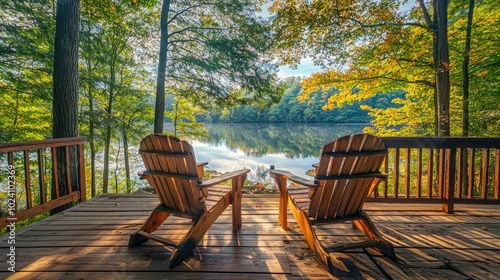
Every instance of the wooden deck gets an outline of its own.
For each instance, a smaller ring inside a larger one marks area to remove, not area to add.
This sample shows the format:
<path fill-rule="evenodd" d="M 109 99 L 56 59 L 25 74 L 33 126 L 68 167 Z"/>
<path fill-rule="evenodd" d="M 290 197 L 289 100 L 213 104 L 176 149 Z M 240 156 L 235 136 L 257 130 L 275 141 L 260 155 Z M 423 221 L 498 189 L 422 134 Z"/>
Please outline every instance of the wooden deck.
<path fill-rule="evenodd" d="M 9 247 L 6 236 L 2 237 L 0 273 L 0 279 L 238 279 L 498 279 L 500 275 L 500 207 L 496 205 L 456 205 L 456 214 L 441 213 L 440 205 L 411 205 L 368 203 L 365 208 L 381 232 L 394 244 L 399 260 L 399 264 L 394 264 L 384 257 L 360 250 L 335 255 L 334 259 L 338 272 L 331 276 L 315 261 L 293 217 L 289 215 L 289 231 L 285 232 L 278 225 L 278 195 L 243 195 L 243 228 L 238 234 L 231 234 L 230 208 L 218 219 L 188 261 L 171 270 L 167 266 L 172 249 L 151 241 L 134 248 L 127 248 L 129 234 L 140 226 L 158 201 L 154 195 L 115 195 L 109 194 L 99 196 L 52 217 L 16 232 L 15 239 L 16 273 L 7 272 Z M 358 238 L 362 236 L 347 224 L 341 224 L 335 234 L 338 239 Z M 161 227 L 160 231 L 181 231 L 184 220 L 173 218 Z"/>

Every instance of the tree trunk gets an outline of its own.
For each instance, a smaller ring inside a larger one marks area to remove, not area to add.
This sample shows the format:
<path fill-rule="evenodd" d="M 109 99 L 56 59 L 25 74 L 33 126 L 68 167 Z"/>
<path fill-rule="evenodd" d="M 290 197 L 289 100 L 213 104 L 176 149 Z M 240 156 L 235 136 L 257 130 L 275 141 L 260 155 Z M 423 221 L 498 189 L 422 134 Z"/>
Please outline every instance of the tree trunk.
<path fill-rule="evenodd" d="M 110 79 L 109 90 L 108 105 L 106 111 L 107 116 L 106 119 L 105 147 L 104 153 L 103 164 L 103 193 L 107 193 L 109 184 L 109 164 L 111 136 L 113 127 L 112 123 L 113 121 L 112 114 L 113 110 L 112 109 L 114 98 L 114 94 L 115 94 L 114 90 L 116 77 L 115 74 L 115 60 L 117 59 L 112 59 L 110 63 Z"/>
<path fill-rule="evenodd" d="M 450 93 L 449 61 L 448 41 L 447 32 L 447 0 L 435 0 L 437 19 L 438 65 L 436 76 L 437 102 L 438 104 L 438 137 L 446 137 L 450 136 L 450 117 L 449 113 Z"/>
<path fill-rule="evenodd" d="M 463 78 L 463 116 L 462 137 L 469 137 L 469 62 L 470 58 L 469 54 L 470 50 L 473 16 L 475 0 L 470 0 L 469 3 L 468 20 L 467 22 L 466 33 L 463 62 L 462 68 Z M 461 149 L 461 157 L 462 159 L 460 169 L 461 167 L 462 180 L 461 193 L 466 195 L 467 191 L 468 184 L 468 175 L 467 171 L 468 163 L 468 156 L 467 149 Z"/>
<path fill-rule="evenodd" d="M 126 192 L 131 194 L 130 169 L 128 143 L 128 137 L 127 133 L 128 129 L 124 128 L 122 133 L 124 150 L 125 171 L 126 173 Z"/>
<path fill-rule="evenodd" d="M 103 161 L 103 193 L 108 193 L 109 177 L 109 156 L 111 137 L 111 127 L 107 127 L 105 137 L 105 145 Z"/>
<path fill-rule="evenodd" d="M 467 23 L 465 43 L 463 63 L 462 67 L 463 77 L 463 121 L 462 136 L 465 137 L 469 136 L 469 68 L 471 37 L 474 6 L 474 0 L 470 0 L 469 3 L 468 19 Z"/>
<path fill-rule="evenodd" d="M 162 5 L 161 26 L 160 49 L 159 60 L 157 72 L 157 80 L 156 97 L 155 110 L 154 133 L 163 133 L 163 125 L 165 105 L 165 90 L 166 68 L 167 55 L 168 39 L 168 19 L 170 4 L 171 0 L 164 0 Z"/>
<path fill-rule="evenodd" d="M 53 98 L 53 138 L 57 138 L 74 137 L 78 136 L 78 56 L 79 34 L 79 12 L 80 8 L 79 4 L 79 0 L 58 0 L 56 14 L 56 30 L 54 46 Z M 58 187 L 53 182 L 52 193 L 52 199 L 56 198 L 56 188 L 59 188 L 60 195 L 65 195 L 69 193 L 69 187 L 67 183 L 66 150 L 63 148 L 57 150 L 58 174 Z M 78 167 L 75 163 L 69 172 L 70 182 L 72 190 L 78 190 Z M 69 151 L 69 157 L 71 162 L 78 162 L 77 147 L 72 147 Z M 65 206 L 58 209 L 54 209 L 53 213 L 60 211 L 69 206 Z"/>
<path fill-rule="evenodd" d="M 90 111 L 89 120 L 89 139 L 91 158 L 91 197 L 94 197 L 96 194 L 96 190 L 95 163 L 96 154 L 95 141 L 95 132 L 94 115 L 94 111 L 93 104 L 94 102 L 89 84 L 89 113 Z"/>
<path fill-rule="evenodd" d="M 437 10 L 435 2 L 434 5 L 434 9 L 432 26 L 433 34 L 433 60 L 434 72 L 439 68 L 439 48 L 438 37 L 437 20 L 438 22 L 437 15 Z M 435 128 L 434 135 L 436 138 L 439 134 L 439 106 L 438 99 L 439 101 L 437 86 L 437 75 L 434 75 L 434 130 Z"/>

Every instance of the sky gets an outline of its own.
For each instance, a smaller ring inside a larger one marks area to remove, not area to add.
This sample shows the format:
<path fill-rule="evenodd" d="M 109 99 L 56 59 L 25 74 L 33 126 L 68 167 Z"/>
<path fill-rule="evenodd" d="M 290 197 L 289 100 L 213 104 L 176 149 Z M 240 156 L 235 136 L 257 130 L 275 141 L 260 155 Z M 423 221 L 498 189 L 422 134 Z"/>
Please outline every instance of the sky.
<path fill-rule="evenodd" d="M 313 61 L 311 60 L 313 59 L 305 58 L 307 59 L 302 59 L 301 62 L 296 69 L 292 69 L 291 67 L 287 66 L 280 66 L 279 68 L 278 77 L 282 78 L 286 78 L 292 76 L 299 76 L 306 77 L 315 72 L 318 72 L 322 70 L 319 66 L 315 66 Z"/>
<path fill-rule="evenodd" d="M 293 76 L 297 76 L 306 77 L 313 73 L 321 70 L 320 67 L 314 65 L 312 59 L 306 58 L 301 60 L 301 63 L 294 69 L 288 66 L 279 66 L 278 78 L 285 78 Z M 262 6 L 262 12 L 258 15 L 265 17 L 270 17 L 268 10 L 272 2 L 268 2 L 268 3 Z"/>

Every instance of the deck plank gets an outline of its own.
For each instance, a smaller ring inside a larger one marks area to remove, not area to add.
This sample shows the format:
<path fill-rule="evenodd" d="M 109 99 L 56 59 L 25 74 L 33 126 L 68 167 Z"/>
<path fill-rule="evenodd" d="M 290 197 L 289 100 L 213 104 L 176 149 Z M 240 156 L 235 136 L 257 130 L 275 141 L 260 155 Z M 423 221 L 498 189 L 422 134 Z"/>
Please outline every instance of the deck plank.
<path fill-rule="evenodd" d="M 230 208 L 219 217 L 187 261 L 174 269 L 167 269 L 172 248 L 148 240 L 144 245 L 132 248 L 127 247 L 129 235 L 138 229 L 158 202 L 157 197 L 150 195 L 120 195 L 108 194 L 99 196 L 40 222 L 16 231 L 16 273 L 7 272 L 8 249 L 7 236 L 0 238 L 0 279 L 219 279 L 385 279 L 384 272 L 395 279 L 496 279 L 500 273 L 500 207 L 489 205 L 457 205 L 456 215 L 442 214 L 438 205 L 412 205 L 368 203 L 365 209 L 384 236 L 394 244 L 400 262 L 395 263 L 371 251 L 367 253 L 360 249 L 334 254 L 333 260 L 337 271 L 332 275 L 328 274 L 314 258 L 293 216 L 289 214 L 288 224 L 289 230 L 285 232 L 277 223 L 278 209 L 278 195 L 243 195 L 242 208 L 243 227 L 238 234 L 232 234 Z M 340 242 L 359 239 L 364 236 L 349 223 L 318 229 L 318 236 L 325 241 Z M 158 229 L 158 234 L 180 235 L 190 225 L 186 220 L 173 217 Z"/>

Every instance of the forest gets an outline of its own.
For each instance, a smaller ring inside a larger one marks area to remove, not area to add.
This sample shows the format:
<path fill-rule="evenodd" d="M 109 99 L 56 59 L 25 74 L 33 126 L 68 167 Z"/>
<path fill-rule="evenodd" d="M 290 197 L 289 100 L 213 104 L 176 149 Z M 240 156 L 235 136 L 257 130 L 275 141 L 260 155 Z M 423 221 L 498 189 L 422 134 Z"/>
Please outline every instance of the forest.
<path fill-rule="evenodd" d="M 260 108 L 255 105 L 242 105 L 224 109 L 225 110 L 216 110 L 206 111 L 195 114 L 197 122 L 206 123 L 366 123 L 370 123 L 373 119 L 368 112 L 360 107 L 365 106 L 386 110 L 390 107 L 399 107 L 399 105 L 391 103 L 391 100 L 398 98 L 404 98 L 405 92 L 399 91 L 381 94 L 380 93 L 363 101 L 354 101 L 352 104 L 344 106 L 335 110 L 326 110 L 323 108 L 330 97 L 338 93 L 335 89 L 330 89 L 326 91 L 319 90 L 313 93 L 305 100 L 298 100 L 302 89 L 300 83 L 302 79 L 297 77 L 291 77 L 284 81 L 286 86 L 282 97 L 279 103 L 276 103 L 266 108 Z M 167 110 L 175 108 L 167 106 Z"/>
<path fill-rule="evenodd" d="M 142 137 L 153 132 L 189 136 L 203 136 L 203 122 L 241 123 L 246 122 L 295 122 L 314 123 L 371 122 L 367 132 L 383 136 L 469 136 L 500 137 L 500 7 L 495 0 L 423 1 L 399 1 L 259 0 L 192 1 L 182 0 L 5 0 L 0 3 L 0 142 L 14 142 L 86 135 L 89 179 L 93 194 L 108 191 L 111 161 L 119 161 L 129 179 L 130 147 L 136 145 Z M 303 58 L 311 58 L 322 70 L 306 77 L 280 78 L 277 73 L 280 65 L 298 66 Z M 174 122 L 174 131 L 162 131 L 165 122 Z"/>

